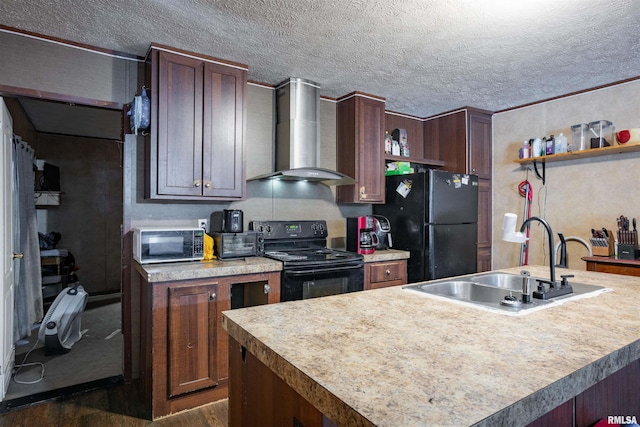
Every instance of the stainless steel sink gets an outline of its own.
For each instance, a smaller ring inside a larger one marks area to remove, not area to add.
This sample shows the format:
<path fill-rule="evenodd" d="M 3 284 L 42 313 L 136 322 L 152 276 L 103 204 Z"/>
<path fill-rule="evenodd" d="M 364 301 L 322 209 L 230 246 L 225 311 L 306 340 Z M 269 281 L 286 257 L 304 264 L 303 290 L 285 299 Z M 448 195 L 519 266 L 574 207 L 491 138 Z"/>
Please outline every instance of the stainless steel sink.
<path fill-rule="evenodd" d="M 506 296 L 514 293 L 508 290 L 496 287 L 484 285 L 469 281 L 455 280 L 450 281 L 421 285 L 420 290 L 424 292 L 456 299 L 468 301 L 474 301 L 480 303 L 498 303 Z"/>
<path fill-rule="evenodd" d="M 508 273 L 498 273 L 492 272 L 465 276 L 407 285 L 403 289 L 424 293 L 451 300 L 460 303 L 502 312 L 508 314 L 519 314 L 546 307 L 559 305 L 563 302 L 588 294 L 594 294 L 606 291 L 605 287 L 569 282 L 573 288 L 573 294 L 562 296 L 547 300 L 532 299 L 532 303 L 521 303 L 523 278 L 519 275 Z M 534 290 L 537 286 L 536 278 L 531 278 L 531 285 Z"/>
<path fill-rule="evenodd" d="M 521 292 L 523 279 L 522 276 L 508 273 L 495 273 L 487 273 L 475 275 L 470 278 L 473 282 L 499 288 L 510 289 L 516 291 Z M 534 281 L 538 278 L 531 277 L 532 283 L 532 287 L 536 282 Z"/>

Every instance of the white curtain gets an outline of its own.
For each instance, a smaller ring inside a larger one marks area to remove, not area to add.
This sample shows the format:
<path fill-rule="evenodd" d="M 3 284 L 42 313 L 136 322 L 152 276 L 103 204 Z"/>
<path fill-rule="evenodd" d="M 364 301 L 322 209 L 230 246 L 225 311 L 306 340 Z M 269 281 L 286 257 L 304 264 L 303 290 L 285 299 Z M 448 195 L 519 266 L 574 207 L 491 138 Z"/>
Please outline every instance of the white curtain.
<path fill-rule="evenodd" d="M 43 319 L 43 303 L 41 269 L 37 223 L 34 196 L 34 150 L 18 136 L 14 136 L 13 151 L 13 190 L 14 222 L 14 244 L 16 253 L 21 253 L 25 256 L 14 264 L 15 286 L 14 333 L 14 342 L 31 335 L 31 326 Z"/>

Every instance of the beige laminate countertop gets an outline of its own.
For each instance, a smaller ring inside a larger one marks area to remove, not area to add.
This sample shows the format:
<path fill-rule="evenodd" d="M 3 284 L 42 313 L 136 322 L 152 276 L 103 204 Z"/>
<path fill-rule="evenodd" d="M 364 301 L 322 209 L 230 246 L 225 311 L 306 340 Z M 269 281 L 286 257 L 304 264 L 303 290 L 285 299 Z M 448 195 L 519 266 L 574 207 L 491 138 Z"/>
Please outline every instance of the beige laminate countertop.
<path fill-rule="evenodd" d="M 135 268 L 149 283 L 182 280 L 198 279 L 227 276 L 270 272 L 282 270 L 282 262 L 262 257 L 249 257 L 244 259 L 232 260 L 222 260 L 200 261 L 168 263 L 150 264 L 141 264 L 134 262 Z"/>
<path fill-rule="evenodd" d="M 372 254 L 364 254 L 363 259 L 365 263 L 388 261 L 407 259 L 410 257 L 410 252 L 401 250 L 391 249 L 382 250 L 376 251 Z"/>
<path fill-rule="evenodd" d="M 323 413 L 340 425 L 412 426 L 425 425 L 525 425 L 577 395 L 619 369 L 640 358 L 640 278 L 573 270 L 561 270 L 562 274 L 575 274 L 573 281 L 610 287 L 613 291 L 520 316 L 508 316 L 423 296 L 395 287 L 223 312 L 223 324 L 228 333 Z M 548 267 L 528 266 L 532 276 L 547 277 Z M 505 270 L 519 273 L 520 267 Z"/>

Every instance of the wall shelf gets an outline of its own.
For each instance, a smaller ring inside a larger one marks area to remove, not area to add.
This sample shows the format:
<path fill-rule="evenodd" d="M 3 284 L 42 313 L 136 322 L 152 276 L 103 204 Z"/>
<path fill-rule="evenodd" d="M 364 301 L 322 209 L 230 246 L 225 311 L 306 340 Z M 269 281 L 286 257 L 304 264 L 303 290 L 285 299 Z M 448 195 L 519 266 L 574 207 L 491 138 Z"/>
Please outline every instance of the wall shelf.
<path fill-rule="evenodd" d="M 598 157 L 606 155 L 622 154 L 636 152 L 640 152 L 640 144 L 633 145 L 616 145 L 608 147 L 590 149 L 565 153 L 543 156 L 532 158 L 514 160 L 514 162 L 523 165 L 534 163 L 542 163 L 542 164 L 561 161 Z"/>
<path fill-rule="evenodd" d="M 385 154 L 385 161 L 390 162 L 395 161 L 415 163 L 425 165 L 440 167 L 444 166 L 446 162 L 432 159 L 419 158 L 399 156 L 394 156 L 389 154 Z"/>
<path fill-rule="evenodd" d="M 60 206 L 60 200 L 62 192 L 58 191 L 34 191 L 34 200 L 36 207 L 49 206 Z"/>

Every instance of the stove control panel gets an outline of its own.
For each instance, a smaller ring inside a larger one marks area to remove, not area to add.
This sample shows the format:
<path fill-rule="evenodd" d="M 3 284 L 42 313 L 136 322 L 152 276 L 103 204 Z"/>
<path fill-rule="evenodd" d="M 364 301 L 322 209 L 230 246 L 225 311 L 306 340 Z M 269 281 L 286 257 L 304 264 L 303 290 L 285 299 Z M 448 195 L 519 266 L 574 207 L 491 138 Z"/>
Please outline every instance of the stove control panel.
<path fill-rule="evenodd" d="M 248 224 L 250 230 L 263 233 L 265 240 L 284 239 L 296 239 L 321 238 L 326 239 L 328 235 L 326 221 L 322 220 L 300 220 L 298 221 L 252 221 Z"/>

